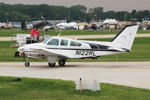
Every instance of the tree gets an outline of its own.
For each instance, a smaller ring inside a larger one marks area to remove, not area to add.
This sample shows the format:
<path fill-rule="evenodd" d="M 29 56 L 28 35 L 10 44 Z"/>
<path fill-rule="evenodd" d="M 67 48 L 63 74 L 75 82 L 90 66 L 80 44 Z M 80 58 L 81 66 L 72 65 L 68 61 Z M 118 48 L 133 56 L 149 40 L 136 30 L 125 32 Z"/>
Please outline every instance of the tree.
<path fill-rule="evenodd" d="M 69 8 L 68 9 L 68 19 L 73 20 L 80 20 L 84 18 L 85 14 L 85 13 L 87 9 L 85 6 L 79 5 L 75 5 L 77 6 L 73 6 Z"/>
<path fill-rule="evenodd" d="M 103 7 L 97 7 L 89 10 L 90 16 L 90 17 L 95 19 L 96 20 L 100 20 L 104 18 L 104 16 Z"/>
<path fill-rule="evenodd" d="M 145 10 L 141 11 L 133 10 L 131 12 L 123 11 L 118 11 L 116 12 L 112 10 L 110 11 L 103 11 L 103 7 L 98 7 L 90 9 L 89 9 L 88 13 L 86 7 L 82 5 L 78 5 L 70 7 L 58 6 L 51 6 L 46 4 L 34 5 L 15 4 L 13 5 L 1 3 L 0 3 L 0 21 L 3 22 L 8 20 L 11 21 L 20 21 L 24 20 L 29 21 L 37 20 L 41 20 L 41 16 L 45 16 L 46 19 L 53 20 L 59 20 L 66 19 L 69 21 L 77 20 L 80 21 L 85 21 L 89 22 L 94 19 L 95 20 L 104 20 L 107 18 L 114 18 L 121 21 L 128 20 L 137 19 L 137 21 L 141 21 L 150 18 L 150 12 L 149 10 Z"/>
<path fill-rule="evenodd" d="M 114 11 L 107 11 L 104 16 L 104 19 L 108 18 L 111 19 L 116 19 L 116 12 Z"/>

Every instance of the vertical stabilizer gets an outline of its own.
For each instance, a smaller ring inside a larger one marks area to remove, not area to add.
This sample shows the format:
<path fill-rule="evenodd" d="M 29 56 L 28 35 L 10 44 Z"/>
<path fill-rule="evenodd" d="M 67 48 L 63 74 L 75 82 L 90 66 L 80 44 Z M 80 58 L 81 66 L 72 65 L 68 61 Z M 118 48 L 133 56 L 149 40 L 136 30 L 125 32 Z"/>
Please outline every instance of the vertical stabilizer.
<path fill-rule="evenodd" d="M 126 50 L 129 51 L 131 50 L 135 37 L 136 34 L 138 29 L 139 25 L 128 25 L 124 28 L 123 28 L 121 32 L 117 34 L 117 36 L 112 40 L 112 44 L 113 43 L 118 46 L 121 47 L 121 48 Z"/>

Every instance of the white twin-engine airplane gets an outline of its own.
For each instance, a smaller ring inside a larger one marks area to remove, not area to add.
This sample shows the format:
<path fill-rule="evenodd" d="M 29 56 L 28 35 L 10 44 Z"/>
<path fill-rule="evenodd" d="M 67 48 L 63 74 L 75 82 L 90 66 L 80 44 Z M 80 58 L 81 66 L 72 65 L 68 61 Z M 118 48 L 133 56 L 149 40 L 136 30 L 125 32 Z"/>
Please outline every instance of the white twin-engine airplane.
<path fill-rule="evenodd" d="M 115 38 L 110 42 L 89 41 L 81 40 L 67 39 L 69 38 L 53 37 L 49 38 L 40 43 L 28 44 L 18 48 L 18 50 L 21 54 L 25 54 L 27 57 L 27 58 L 44 59 L 48 59 L 48 64 L 50 67 L 54 67 L 56 64 L 56 60 L 59 59 L 58 63 L 59 65 L 60 66 L 64 66 L 67 59 L 70 58 L 95 58 L 106 55 L 110 55 L 115 54 L 127 52 L 131 51 L 134 39 L 138 29 L 138 25 L 127 25 L 121 32 L 117 34 Z M 29 66 L 30 64 L 28 60 L 25 61 L 25 66 Z"/>

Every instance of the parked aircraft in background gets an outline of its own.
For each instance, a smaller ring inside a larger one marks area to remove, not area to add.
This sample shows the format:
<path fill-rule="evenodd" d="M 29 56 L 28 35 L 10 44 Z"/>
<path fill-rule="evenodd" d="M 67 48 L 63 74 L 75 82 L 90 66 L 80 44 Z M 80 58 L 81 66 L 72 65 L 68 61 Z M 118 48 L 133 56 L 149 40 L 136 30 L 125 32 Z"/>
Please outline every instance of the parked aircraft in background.
<path fill-rule="evenodd" d="M 44 59 L 48 59 L 48 65 L 52 67 L 53 67 L 56 65 L 56 61 L 58 58 L 58 62 L 59 66 L 64 66 L 67 59 L 74 58 L 79 58 L 77 59 L 86 58 L 95 58 L 93 59 L 100 57 L 100 56 L 109 55 L 127 52 L 131 51 L 132 46 L 138 29 L 138 25 L 128 25 L 119 33 L 116 36 L 111 42 L 90 41 L 80 40 L 75 40 L 66 38 L 56 37 L 52 37 L 47 39 L 40 43 L 29 44 L 19 47 L 18 50 L 21 54 L 24 54 L 28 57 L 26 58 Z M 25 66 L 29 66 L 30 64 L 28 60 L 25 61 Z"/>
<path fill-rule="evenodd" d="M 0 21 L 0 29 L 7 29 L 14 28 L 14 27 L 11 22 L 7 23 L 1 23 Z"/>
<path fill-rule="evenodd" d="M 56 25 L 56 28 L 59 29 L 78 29 L 78 24 L 75 22 L 72 22 L 68 23 L 60 23 Z"/>

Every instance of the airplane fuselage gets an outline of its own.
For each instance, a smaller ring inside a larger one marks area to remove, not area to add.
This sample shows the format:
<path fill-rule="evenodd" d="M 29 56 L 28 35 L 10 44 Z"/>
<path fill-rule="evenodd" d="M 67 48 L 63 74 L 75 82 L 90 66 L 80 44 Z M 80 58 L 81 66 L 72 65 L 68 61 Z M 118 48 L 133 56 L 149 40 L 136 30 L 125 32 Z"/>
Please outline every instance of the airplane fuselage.
<path fill-rule="evenodd" d="M 120 51 L 114 49 L 110 49 L 112 48 L 112 45 L 108 42 L 93 42 L 80 40 L 76 40 L 63 38 L 58 37 L 54 37 L 49 39 L 48 38 L 47 42 L 37 43 L 26 45 L 22 47 L 21 46 L 18 50 L 23 53 L 23 52 L 27 55 L 34 58 L 39 56 L 39 58 L 42 57 L 46 58 L 46 56 L 52 56 L 68 58 L 96 58 L 104 55 L 108 55 L 113 54 L 120 53 Z M 55 40 L 55 39 L 59 41 L 58 44 L 54 45 L 49 45 L 48 43 L 53 40 Z M 68 41 L 68 45 L 67 43 L 65 46 L 60 44 L 62 40 Z M 49 53 L 43 55 L 43 52 L 40 52 L 40 48 L 41 49 L 51 53 Z M 77 44 L 71 44 L 72 42 Z M 41 56 L 42 54 L 43 56 Z"/>

